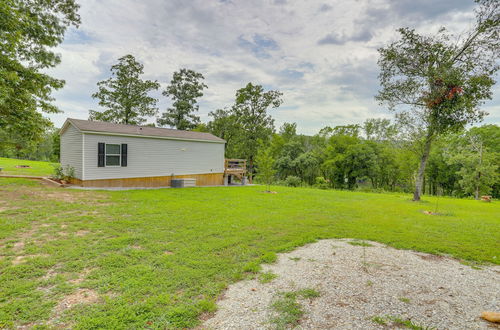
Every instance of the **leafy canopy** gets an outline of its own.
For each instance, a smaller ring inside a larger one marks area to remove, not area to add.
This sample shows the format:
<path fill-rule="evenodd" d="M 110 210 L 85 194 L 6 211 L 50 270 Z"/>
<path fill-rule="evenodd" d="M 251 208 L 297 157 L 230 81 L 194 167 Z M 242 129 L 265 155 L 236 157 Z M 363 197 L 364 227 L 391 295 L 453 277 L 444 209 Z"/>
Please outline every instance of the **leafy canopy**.
<path fill-rule="evenodd" d="M 173 77 L 170 84 L 162 94 L 173 99 L 173 106 L 167 109 L 157 121 L 159 125 L 163 126 L 167 125 L 182 130 L 194 129 L 200 122 L 200 118 L 194 114 L 200 110 L 196 99 L 203 96 L 203 90 L 208 87 L 202 82 L 204 78 L 202 74 L 188 69 L 182 69 L 178 72 L 174 72 Z"/>
<path fill-rule="evenodd" d="M 79 7 L 74 0 L 1 0 L 0 5 L 0 133 L 1 137 L 0 148 L 8 146 L 20 149 L 22 145 L 31 144 L 42 139 L 45 129 L 51 125 L 50 121 L 42 116 L 40 112 L 53 113 L 60 112 L 53 103 L 52 92 L 63 87 L 64 81 L 52 77 L 40 70 L 53 67 L 60 63 L 60 56 L 54 53 L 52 49 L 63 41 L 65 31 L 70 26 L 79 26 L 80 18 L 77 12 Z"/>
<path fill-rule="evenodd" d="M 500 2 L 493 0 L 477 0 L 476 21 L 472 29 L 464 36 L 456 38 L 442 27 L 435 35 L 421 35 L 408 28 L 399 29 L 400 39 L 379 50 L 380 57 L 378 62 L 381 70 L 379 77 L 382 88 L 376 98 L 383 105 L 387 105 L 391 110 L 399 111 L 398 116 L 400 123 L 415 127 L 415 123 L 421 124 L 412 131 L 420 132 L 415 137 L 422 140 L 421 159 L 415 189 L 414 200 L 419 200 L 422 190 L 424 173 L 433 140 L 441 134 L 459 131 L 469 124 L 481 121 L 486 113 L 478 108 L 488 99 L 491 99 L 492 93 L 491 89 L 495 82 L 493 78 L 499 68 L 497 61 L 500 54 Z"/>
<path fill-rule="evenodd" d="M 126 55 L 118 59 L 118 63 L 111 67 L 111 71 L 112 77 L 106 80 L 97 83 L 98 87 L 98 91 L 91 96 L 99 100 L 99 105 L 107 110 L 101 111 L 89 110 L 90 119 L 94 120 L 126 124 L 139 125 L 146 121 L 145 116 L 153 116 L 157 114 L 158 110 L 156 106 L 158 100 L 153 97 L 149 96 L 150 92 L 159 89 L 159 84 L 157 81 L 143 80 L 139 77 L 143 74 L 143 65 L 136 60 L 134 56 L 130 55 Z"/>
<path fill-rule="evenodd" d="M 265 91 L 261 85 L 255 85 L 249 83 L 243 88 L 239 89 L 236 93 L 236 99 L 233 108 L 234 115 L 236 116 L 241 132 L 240 139 L 241 137 L 240 146 L 242 154 L 251 161 L 256 156 L 259 145 L 259 140 L 266 144 L 274 130 L 274 120 L 268 113 L 269 108 L 276 108 L 280 106 L 282 102 L 282 93 L 275 90 Z"/>

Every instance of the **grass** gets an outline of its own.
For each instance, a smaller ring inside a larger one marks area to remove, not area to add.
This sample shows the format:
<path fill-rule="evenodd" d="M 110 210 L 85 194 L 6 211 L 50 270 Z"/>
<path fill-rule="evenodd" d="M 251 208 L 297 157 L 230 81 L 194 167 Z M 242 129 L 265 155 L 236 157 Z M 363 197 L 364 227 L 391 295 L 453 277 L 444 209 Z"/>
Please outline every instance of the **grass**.
<path fill-rule="evenodd" d="M 296 299 L 312 299 L 320 296 L 319 292 L 310 288 L 297 291 L 285 292 L 278 294 L 271 306 L 275 316 L 271 318 L 271 322 L 275 327 L 277 329 L 286 329 L 291 326 L 296 325 L 304 313 L 302 306 Z"/>
<path fill-rule="evenodd" d="M 361 241 L 350 241 L 347 243 L 354 246 L 370 247 L 374 246 L 373 245 L 369 243 Z"/>
<path fill-rule="evenodd" d="M 436 328 L 419 325 L 408 319 L 405 319 L 398 316 L 387 315 L 385 316 L 375 316 L 371 318 L 371 321 L 380 325 L 385 326 L 390 324 L 394 327 L 403 327 L 408 329 L 417 330 L 431 330 Z"/>
<path fill-rule="evenodd" d="M 20 175 L 43 176 L 49 176 L 53 174 L 54 170 L 54 166 L 58 166 L 58 163 L 52 163 L 40 161 L 22 160 L 17 159 L 5 158 L 0 157 L 0 168 L 4 168 L 1 173 L 13 175 Z M 17 165 L 27 165 L 31 168 L 16 168 Z"/>
<path fill-rule="evenodd" d="M 500 237 L 499 204 L 440 197 L 440 210 L 453 215 L 431 216 L 423 214 L 427 204 L 410 202 L 410 195 L 394 194 L 379 194 L 299 188 L 273 187 L 277 194 L 263 194 L 261 186 L 119 191 L 79 191 L 41 186 L 38 182 L 21 179 L 0 178 L 0 327 L 10 328 L 23 325 L 64 326 L 77 329 L 100 328 L 128 329 L 133 328 L 176 328 L 193 327 L 199 324 L 199 315 L 215 311 L 217 298 L 230 283 L 258 274 L 261 263 L 276 261 L 276 254 L 323 238 L 348 238 L 377 241 L 397 248 L 449 255 L 476 263 L 500 263 L 498 244 Z M 76 305 L 66 308 L 61 303 L 83 291 L 93 293 L 99 298 L 91 303 Z M 433 198 L 425 197 L 426 201 L 433 202 Z"/>
<path fill-rule="evenodd" d="M 261 273 L 258 278 L 259 282 L 263 284 L 271 282 L 273 280 L 279 276 L 271 272 L 264 272 L 266 273 Z"/>

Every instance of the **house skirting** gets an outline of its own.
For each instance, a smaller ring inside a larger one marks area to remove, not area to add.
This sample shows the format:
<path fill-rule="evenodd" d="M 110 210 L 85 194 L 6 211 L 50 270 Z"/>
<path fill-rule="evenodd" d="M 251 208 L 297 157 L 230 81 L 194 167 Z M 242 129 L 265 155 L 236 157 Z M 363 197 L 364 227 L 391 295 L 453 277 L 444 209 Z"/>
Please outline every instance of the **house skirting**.
<path fill-rule="evenodd" d="M 208 173 L 206 174 L 194 174 L 186 175 L 164 176 L 145 177 L 135 178 L 104 179 L 94 180 L 88 180 L 72 179 L 71 183 L 85 187 L 166 187 L 171 185 L 171 179 L 190 178 L 196 179 L 196 185 L 199 186 L 224 185 L 224 173 Z"/>

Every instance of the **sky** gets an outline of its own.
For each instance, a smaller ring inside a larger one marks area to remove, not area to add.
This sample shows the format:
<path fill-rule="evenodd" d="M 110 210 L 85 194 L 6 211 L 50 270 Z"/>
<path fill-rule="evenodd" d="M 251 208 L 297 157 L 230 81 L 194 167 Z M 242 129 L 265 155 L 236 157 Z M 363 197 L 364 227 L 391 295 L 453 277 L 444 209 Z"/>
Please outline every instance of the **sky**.
<path fill-rule="evenodd" d="M 164 90 L 170 81 L 173 73 L 181 68 L 187 68 L 202 73 L 208 86 L 199 102 L 201 121 L 208 122 L 208 112 L 233 105 L 236 90 L 243 87 L 249 82 L 283 92 L 283 104 L 277 109 L 270 110 L 277 128 L 285 122 L 296 122 L 300 134 L 316 134 L 322 127 L 350 124 L 360 124 L 368 118 L 393 118 L 393 114 L 374 99 L 379 87 L 378 49 L 397 39 L 396 29 L 400 27 L 414 28 L 420 33 L 434 33 L 442 26 L 457 34 L 463 33 L 473 24 L 473 0 L 349 0 L 337 1 L 315 0 L 142 0 L 79 0 L 82 23 L 78 28 L 68 28 L 64 42 L 54 50 L 62 56 L 62 63 L 49 71 L 52 75 L 66 81 L 65 87 L 54 93 L 55 103 L 64 113 L 47 115 L 59 128 L 67 117 L 88 119 L 88 109 L 102 110 L 91 96 L 97 89 L 96 83 L 110 77 L 110 68 L 122 55 L 131 54 L 144 65 L 144 79 L 158 80 Z M 496 84 L 493 100 L 487 101 L 483 109 L 490 113 L 485 122 L 498 124 L 500 120 L 500 84 Z M 164 111 L 171 102 L 159 92 L 151 93 L 159 99 L 159 110 Z M 156 118 L 149 118 L 148 122 L 154 122 Z"/>

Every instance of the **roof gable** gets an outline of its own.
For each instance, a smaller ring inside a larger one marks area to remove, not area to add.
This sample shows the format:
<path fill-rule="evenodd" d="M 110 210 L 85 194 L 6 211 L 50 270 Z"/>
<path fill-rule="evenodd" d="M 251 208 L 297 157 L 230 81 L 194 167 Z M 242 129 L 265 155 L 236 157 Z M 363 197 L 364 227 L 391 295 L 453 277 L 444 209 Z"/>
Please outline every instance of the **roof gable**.
<path fill-rule="evenodd" d="M 69 122 L 70 123 L 82 132 L 91 132 L 114 135 L 127 135 L 147 137 L 154 137 L 172 139 L 190 140 L 223 143 L 226 141 L 209 133 L 202 132 L 186 131 L 173 129 L 144 126 L 128 125 L 105 122 L 84 120 L 68 118 L 61 131 L 62 133 Z"/>

